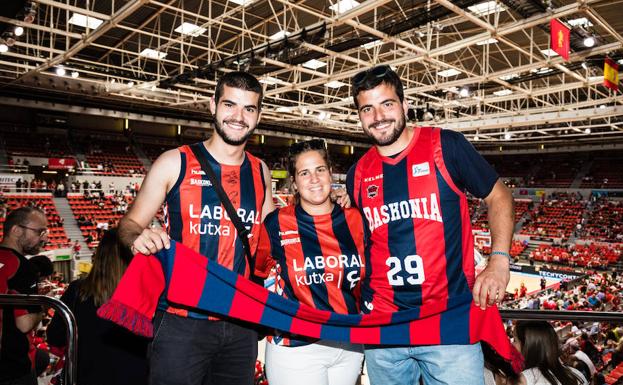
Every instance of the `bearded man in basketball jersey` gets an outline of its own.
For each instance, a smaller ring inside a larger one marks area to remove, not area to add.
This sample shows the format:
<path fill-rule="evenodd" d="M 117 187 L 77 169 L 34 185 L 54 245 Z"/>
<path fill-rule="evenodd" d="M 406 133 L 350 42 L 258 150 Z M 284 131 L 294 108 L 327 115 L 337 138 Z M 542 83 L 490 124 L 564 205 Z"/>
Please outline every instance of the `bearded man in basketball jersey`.
<path fill-rule="evenodd" d="M 133 205 L 121 222 L 119 232 L 122 240 L 136 252 L 151 254 L 170 246 L 169 238 L 178 241 L 237 273 L 249 277 L 250 270 L 242 244 L 232 223 L 199 161 L 200 156 L 209 163 L 244 225 L 250 229 L 251 254 L 255 254 L 261 221 L 273 208 L 270 173 L 264 162 L 244 151 L 246 143 L 260 120 L 262 89 L 257 79 L 246 72 L 231 72 L 220 78 L 209 107 L 214 118 L 215 132 L 209 139 L 194 147 L 184 146 L 165 152 L 156 160 L 147 176 Z M 203 385 L 214 384 L 249 385 L 253 384 L 255 363 L 257 355 L 257 332 L 243 324 L 173 307 L 162 297 L 154 321 L 154 338 L 150 347 L 150 384 Z M 148 226 L 164 201 L 165 205 L 166 231 Z"/>
<path fill-rule="evenodd" d="M 459 133 L 430 127 L 406 128 L 407 103 L 404 98 L 402 81 L 389 66 L 378 66 L 355 75 L 352 80 L 353 97 L 364 131 L 375 145 L 347 172 L 347 187 L 351 200 L 361 211 L 370 234 L 366 258 L 367 273 L 362 283 L 362 311 L 369 313 L 419 309 L 420 316 L 430 320 L 426 329 L 421 331 L 428 344 L 402 347 L 366 346 L 365 356 L 372 385 L 419 384 L 422 378 L 426 384 L 483 384 L 483 358 L 481 346 L 461 337 L 469 334 L 469 310 L 459 317 L 450 309 L 468 309 L 475 305 L 484 308 L 502 300 L 509 277 L 509 253 L 514 221 L 512 195 L 491 167 Z M 488 206 L 493 251 L 485 270 L 475 279 L 473 244 L 466 191 L 485 200 Z"/>

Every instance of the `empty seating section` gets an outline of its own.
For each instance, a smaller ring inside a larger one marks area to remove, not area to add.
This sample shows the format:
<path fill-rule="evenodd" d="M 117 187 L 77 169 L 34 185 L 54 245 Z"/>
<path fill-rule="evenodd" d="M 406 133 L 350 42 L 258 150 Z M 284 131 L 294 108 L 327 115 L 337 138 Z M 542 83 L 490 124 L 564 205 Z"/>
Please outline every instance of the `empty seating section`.
<path fill-rule="evenodd" d="M 584 188 L 602 188 L 606 189 L 623 188 L 623 156 L 622 151 L 617 151 L 613 152 L 598 152 L 595 156 L 589 172 L 583 179 L 581 187 Z"/>
<path fill-rule="evenodd" d="M 602 198 L 596 202 L 593 209 L 583 230 L 582 238 L 605 242 L 623 242 L 623 203 L 620 201 L 609 201 Z"/>
<path fill-rule="evenodd" d="M 70 246 L 70 242 L 68 239 L 63 226 L 63 220 L 59 216 L 51 194 L 5 194 L 0 198 L 4 203 L 7 215 L 12 210 L 26 206 L 32 206 L 40 208 L 45 212 L 48 223 L 49 234 L 47 243 L 44 249 L 49 250 L 57 249 Z M 0 236 L 3 236 L 3 227 L 5 219 L 5 214 L 0 217 Z"/>
<path fill-rule="evenodd" d="M 68 144 L 67 136 L 59 135 L 32 133 L 26 135 L 22 132 L 18 134 L 9 132 L 0 132 L 5 142 L 7 155 L 15 158 L 28 157 L 73 157 Z"/>
<path fill-rule="evenodd" d="M 580 222 L 587 202 L 577 200 L 574 194 L 558 194 L 557 199 L 547 200 L 531 211 L 530 216 L 524 224 L 521 230 L 521 234 L 552 238 L 568 238 L 576 228 Z"/>
<path fill-rule="evenodd" d="M 144 174 L 145 170 L 142 163 L 132 151 L 131 146 L 125 141 L 98 140 L 96 145 L 91 145 L 86 155 L 88 165 L 94 175 L 103 176 L 129 176 L 135 174 Z"/>
<path fill-rule="evenodd" d="M 160 144 L 142 143 L 141 146 L 145 155 L 152 163 L 164 152 L 171 149 L 178 147 L 180 145 L 172 144 Z"/>
<path fill-rule="evenodd" d="M 538 168 L 532 180 L 528 180 L 528 185 L 537 187 L 569 188 L 582 166 L 584 161 L 584 157 L 577 154 L 571 154 L 565 153 L 563 154 L 549 154 L 539 159 Z"/>
<path fill-rule="evenodd" d="M 519 179 L 524 181 L 528 179 L 534 166 L 535 159 L 534 155 L 515 154 L 511 156 L 505 155 L 489 155 L 484 157 L 495 169 L 499 176 L 507 178 Z"/>

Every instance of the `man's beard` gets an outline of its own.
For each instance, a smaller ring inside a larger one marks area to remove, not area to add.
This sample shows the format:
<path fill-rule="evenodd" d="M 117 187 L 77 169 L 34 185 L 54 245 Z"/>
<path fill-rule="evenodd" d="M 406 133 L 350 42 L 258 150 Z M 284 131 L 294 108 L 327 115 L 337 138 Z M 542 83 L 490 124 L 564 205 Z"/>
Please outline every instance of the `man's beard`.
<path fill-rule="evenodd" d="M 245 135 L 240 138 L 236 139 L 229 137 L 222 128 L 217 118 L 215 116 L 214 122 L 215 130 L 225 143 L 232 146 L 239 146 L 245 144 L 249 137 L 254 133 L 255 127 L 247 132 Z M 243 124 L 248 127 L 247 123 L 242 122 L 232 121 L 238 124 Z M 228 121 L 224 121 L 225 124 Z"/>
<path fill-rule="evenodd" d="M 376 122 L 372 124 L 365 130 L 367 135 L 371 138 L 374 144 L 378 146 L 388 146 L 396 142 L 403 132 L 406 126 L 406 121 L 403 115 L 400 120 L 388 119 Z M 378 138 L 372 135 L 372 130 L 375 126 L 386 123 L 395 123 L 393 130 L 388 137 Z"/>
<path fill-rule="evenodd" d="M 27 247 L 23 247 L 22 252 L 26 255 L 37 255 L 45 245 L 41 242 L 39 242 L 34 245 Z"/>

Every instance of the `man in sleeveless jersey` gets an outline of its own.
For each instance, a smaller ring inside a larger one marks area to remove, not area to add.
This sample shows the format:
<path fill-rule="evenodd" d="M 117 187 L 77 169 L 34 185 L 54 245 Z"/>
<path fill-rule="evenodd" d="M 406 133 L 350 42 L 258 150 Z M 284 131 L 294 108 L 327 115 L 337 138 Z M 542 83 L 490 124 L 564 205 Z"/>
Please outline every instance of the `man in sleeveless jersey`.
<path fill-rule="evenodd" d="M 456 341 L 459 328 L 469 328 L 469 319 L 456 319 L 446 309 L 457 305 L 486 307 L 502 300 L 509 277 L 509 250 L 512 237 L 514 219 L 512 195 L 491 167 L 459 133 L 428 127 L 406 128 L 407 103 L 404 98 L 402 81 L 389 66 L 378 66 L 355 75 L 352 80 L 353 97 L 364 131 L 375 145 L 347 172 L 347 187 L 351 200 L 362 212 L 370 236 L 366 252 L 366 276 L 362 283 L 362 311 L 367 313 L 419 309 L 422 317 L 431 314 L 429 327 L 422 331 L 435 344 L 403 347 L 366 346 L 366 360 L 372 384 L 419 384 L 420 378 L 427 384 L 483 384 L 483 358 L 480 344 L 469 345 L 469 341 Z M 466 191 L 485 200 L 488 209 L 493 251 L 485 270 L 475 279 L 473 245 Z"/>
<path fill-rule="evenodd" d="M 231 72 L 220 78 L 210 104 L 215 126 L 214 135 L 197 147 L 184 146 L 163 153 L 153 164 L 142 185 L 134 204 L 119 225 L 120 238 L 135 252 L 151 254 L 170 246 L 169 239 L 174 239 L 241 275 L 249 277 L 250 271 L 242 244 L 206 173 L 202 169 L 198 157 L 202 157 L 209 163 L 243 223 L 251 232 L 249 239 L 253 255 L 257 244 L 261 222 L 266 214 L 273 210 L 270 173 L 265 163 L 245 151 L 245 144 L 259 122 L 262 98 L 262 87 L 255 77 L 245 72 Z M 150 349 L 150 384 L 206 385 L 211 384 L 251 385 L 253 381 L 257 349 L 257 333 L 243 324 L 173 307 L 162 297 L 154 320 L 154 337 Z M 149 225 L 164 201 L 165 208 L 166 231 Z"/>

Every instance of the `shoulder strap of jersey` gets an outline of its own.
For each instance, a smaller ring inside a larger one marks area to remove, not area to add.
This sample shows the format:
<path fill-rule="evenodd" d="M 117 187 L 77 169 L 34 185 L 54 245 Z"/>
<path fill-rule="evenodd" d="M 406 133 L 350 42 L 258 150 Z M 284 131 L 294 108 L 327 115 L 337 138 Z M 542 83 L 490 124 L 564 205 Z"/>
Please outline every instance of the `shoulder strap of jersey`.
<path fill-rule="evenodd" d="M 245 253 L 250 270 L 252 273 L 254 270 L 254 260 L 251 254 L 251 248 L 249 242 L 249 238 L 250 232 L 242 222 L 231 202 L 221 185 L 209 163 L 203 155 L 199 146 L 204 146 L 201 141 L 190 146 L 191 150 L 200 164 L 202 169 L 206 173 L 220 200 L 228 214 L 237 231 L 238 236 L 242 242 Z"/>
<path fill-rule="evenodd" d="M 441 136 L 441 128 L 432 128 L 432 138 L 433 154 L 434 160 L 443 178 L 453 191 L 459 195 L 463 195 L 464 194 L 455 184 L 445 164 L 442 151 Z"/>

